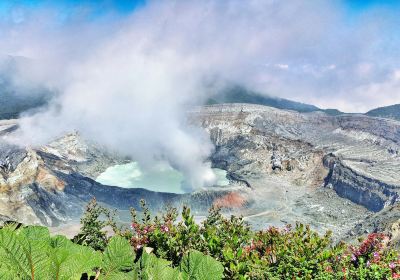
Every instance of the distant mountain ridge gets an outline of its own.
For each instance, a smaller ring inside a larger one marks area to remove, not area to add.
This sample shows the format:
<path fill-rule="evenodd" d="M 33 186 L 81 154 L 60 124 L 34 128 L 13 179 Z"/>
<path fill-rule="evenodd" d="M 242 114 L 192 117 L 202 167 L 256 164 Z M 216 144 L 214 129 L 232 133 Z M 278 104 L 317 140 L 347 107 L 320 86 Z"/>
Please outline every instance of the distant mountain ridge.
<path fill-rule="evenodd" d="M 11 119 L 18 118 L 20 114 L 26 111 L 38 108 L 47 104 L 48 96 L 45 92 L 41 92 L 36 95 L 32 94 L 28 95 L 18 94 L 13 90 L 9 88 L 5 87 L 0 83 L 0 119 Z"/>
<path fill-rule="evenodd" d="M 396 104 L 394 105 L 386 106 L 377 108 L 369 111 L 366 114 L 366 115 L 375 117 L 388 118 L 398 120 L 400 121 L 400 104 Z"/>
<path fill-rule="evenodd" d="M 304 113 L 305 112 L 314 112 L 319 111 L 324 112 L 330 115 L 338 115 L 344 113 L 340 111 L 335 109 L 321 109 L 316 106 L 312 105 L 281 98 L 266 95 L 256 92 L 248 90 L 241 86 L 232 86 L 220 92 L 211 98 L 207 99 L 207 105 L 219 104 L 226 103 L 241 103 L 256 104 L 268 106 L 280 109 L 291 110 Z"/>
<path fill-rule="evenodd" d="M 32 61 L 23 57 L 5 56 L 7 57 L 0 57 L 0 119 L 11 119 L 18 118 L 21 113 L 46 105 L 52 94 L 47 89 L 36 86 L 31 87 L 19 88 L 13 83 L 13 74 L 16 73 L 18 67 L 22 65 L 23 67 L 28 66 Z"/>

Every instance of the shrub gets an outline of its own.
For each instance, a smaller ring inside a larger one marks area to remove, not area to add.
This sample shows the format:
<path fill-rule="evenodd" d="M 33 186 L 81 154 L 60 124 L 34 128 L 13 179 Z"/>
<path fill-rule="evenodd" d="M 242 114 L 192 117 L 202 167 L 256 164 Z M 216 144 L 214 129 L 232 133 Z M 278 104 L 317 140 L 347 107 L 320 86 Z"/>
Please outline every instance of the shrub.
<path fill-rule="evenodd" d="M 396 251 L 386 248 L 387 238 L 384 234 L 374 233 L 369 235 L 364 241 L 363 239 L 359 246 L 348 246 L 347 252 L 342 257 L 342 262 L 341 262 L 344 278 L 351 279 L 390 279 L 391 276 L 394 279 L 400 279 L 399 257 Z"/>
<path fill-rule="evenodd" d="M 261 279 L 265 278 L 272 279 L 280 279 L 283 277 L 289 279 L 294 277 L 297 279 L 338 279 L 331 272 L 338 270 L 338 266 L 334 261 L 344 253 L 345 246 L 341 243 L 335 246 L 331 246 L 331 233 L 329 232 L 322 236 L 311 230 L 309 226 L 305 226 L 298 223 L 293 230 L 292 226 L 288 226 L 282 230 L 272 227 L 267 230 L 256 233 L 249 246 L 245 247 L 245 257 L 253 261 L 252 268 L 248 275 L 252 278 Z"/>
<path fill-rule="evenodd" d="M 181 215 L 181 221 L 177 221 L 178 216 L 177 210 L 173 208 L 169 209 L 160 217 L 156 216 L 152 219 L 148 209 L 144 201 L 142 201 L 143 217 L 140 221 L 133 210 L 133 219 L 131 227 L 132 231 L 126 231 L 122 234 L 130 240 L 132 245 L 138 253 L 145 245 L 154 248 L 154 253 L 159 257 L 168 259 L 175 265 L 181 262 L 183 256 L 192 249 L 200 251 L 211 256 L 222 263 L 225 268 L 225 276 L 230 279 L 233 279 L 240 275 L 244 275 L 246 271 L 246 262 L 240 262 L 244 246 L 248 243 L 252 234 L 248 225 L 244 222 L 242 218 L 232 216 L 228 218 L 223 217 L 218 208 L 211 208 L 207 217 L 201 224 L 196 223 L 188 207 L 183 207 Z"/>
<path fill-rule="evenodd" d="M 139 220 L 135 210 L 131 211 L 133 223 L 131 228 L 118 227 L 110 211 L 101 207 L 93 199 L 82 219 L 82 232 L 78 235 L 83 238 L 74 238 L 75 243 L 62 236 L 51 237 L 47 228 L 34 226 L 20 227 L 8 225 L 0 230 L 0 279 L 125 279 L 179 279 L 183 280 L 254 279 L 317 279 L 321 280 L 338 279 L 400 279 L 399 259 L 398 252 L 389 248 L 386 236 L 379 234 L 371 234 L 357 245 L 332 244 L 330 232 L 321 235 L 298 222 L 294 227 L 288 226 L 282 229 L 271 227 L 265 230 L 255 232 L 251 230 L 242 217 L 224 217 L 219 208 L 211 208 L 209 214 L 202 223 L 196 223 L 188 207 L 184 207 L 179 220 L 177 210 L 172 208 L 160 216 L 152 217 L 144 201 L 142 201 L 143 214 Z M 115 235 L 108 239 L 103 228 L 108 224 L 114 229 Z"/>
<path fill-rule="evenodd" d="M 195 222 L 188 207 L 183 207 L 179 222 L 176 209 L 170 209 L 160 216 L 151 217 L 150 212 L 142 200 L 143 215 L 142 219 L 138 219 L 135 211 L 131 211 L 133 219 L 131 230 L 121 231 L 123 236 L 129 240 L 137 253 L 141 252 L 144 246 L 152 247 L 156 256 L 170 260 L 174 266 L 179 264 L 186 253 L 191 250 L 197 250 L 221 262 L 224 267 L 224 279 L 386 279 L 395 278 L 399 274 L 398 263 L 398 255 L 396 251 L 386 248 L 384 235 L 375 234 L 371 235 L 357 247 L 347 245 L 343 243 L 333 244 L 331 238 L 331 232 L 321 235 L 302 224 L 298 223 L 292 228 L 290 225 L 282 229 L 271 227 L 266 230 L 255 232 L 251 230 L 242 217 L 224 217 L 219 208 L 211 208 L 209 214 L 203 222 L 199 224 Z"/>
<path fill-rule="evenodd" d="M 107 235 L 104 229 L 106 226 L 110 224 L 109 220 L 105 220 L 104 217 L 111 218 L 111 211 L 97 204 L 95 197 L 87 204 L 85 212 L 80 221 L 81 223 L 81 227 L 80 232 L 72 239 L 77 244 L 89 246 L 96 250 L 104 250 L 107 244 Z"/>

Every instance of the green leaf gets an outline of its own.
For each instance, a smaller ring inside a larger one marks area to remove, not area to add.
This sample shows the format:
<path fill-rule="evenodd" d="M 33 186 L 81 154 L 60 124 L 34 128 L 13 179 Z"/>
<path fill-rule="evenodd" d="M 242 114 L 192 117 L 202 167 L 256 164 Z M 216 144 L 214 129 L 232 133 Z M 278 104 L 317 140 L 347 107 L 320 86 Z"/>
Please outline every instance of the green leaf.
<path fill-rule="evenodd" d="M 167 280 L 175 280 L 182 279 L 182 275 L 178 270 L 171 267 L 171 262 L 163 259 L 158 258 L 153 254 L 149 254 L 144 252 L 140 260 L 139 265 L 139 271 L 140 279 L 147 280 L 156 280 L 160 279 Z"/>
<path fill-rule="evenodd" d="M 66 279 L 80 279 L 80 276 L 84 273 L 91 273 L 95 267 L 100 267 L 101 263 L 101 254 L 97 252 L 90 247 L 77 245 L 72 243 L 62 247 L 58 248 L 53 251 L 51 256 L 52 264 L 52 275 L 54 275 L 56 280 L 57 279 L 61 280 Z"/>
<path fill-rule="evenodd" d="M 234 259 L 234 255 L 232 250 L 231 248 L 227 248 L 223 250 L 223 254 L 226 259 L 228 260 L 232 260 Z"/>
<path fill-rule="evenodd" d="M 221 263 L 209 256 L 205 256 L 200 252 L 195 250 L 191 250 L 182 260 L 180 267 L 181 271 L 184 273 L 185 279 L 196 280 L 205 280 L 203 279 L 212 280 L 218 280 L 222 279 L 224 269 Z"/>
<path fill-rule="evenodd" d="M 120 272 L 112 273 L 108 275 L 107 279 L 112 280 L 137 280 L 139 279 L 137 275 L 138 274 L 134 272 L 136 271 L 132 271 L 127 273 Z M 99 278 L 102 279 L 104 278 Z"/>
<path fill-rule="evenodd" d="M 5 280 L 17 280 L 21 279 L 20 277 L 16 276 L 12 269 L 11 269 L 5 265 L 4 264 L 0 264 L 0 279 Z"/>
<path fill-rule="evenodd" d="M 102 278 L 100 279 L 115 279 L 113 275 L 120 273 L 118 272 L 128 271 L 132 270 L 134 266 L 135 254 L 128 240 L 122 237 L 116 236 L 110 240 L 108 245 L 105 250 L 103 255 Z"/>
<path fill-rule="evenodd" d="M 12 273 L 16 276 L 25 277 L 30 277 L 28 260 L 25 253 L 23 248 L 19 241 L 15 230 L 8 227 L 6 227 L 0 230 L 0 255 L 2 271 L 5 273 L 7 270 Z"/>
<path fill-rule="evenodd" d="M 56 280 L 79 279 L 84 272 L 92 273 L 94 267 L 99 267 L 101 263 L 101 254 L 88 247 L 80 246 L 73 243 L 65 237 L 59 236 L 51 238 L 47 228 L 34 226 L 29 226 L 18 230 L 10 227 L 6 227 L 0 230 L 0 279 L 54 279 Z"/>
<path fill-rule="evenodd" d="M 0 231 L 0 257 L 4 265 L 10 268 L 16 276 L 23 278 L 37 279 L 41 279 L 48 277 L 49 265 L 48 252 L 49 254 L 49 243 L 50 237 L 48 229 L 44 227 L 31 226 L 17 230 L 8 227 L 4 228 Z"/>

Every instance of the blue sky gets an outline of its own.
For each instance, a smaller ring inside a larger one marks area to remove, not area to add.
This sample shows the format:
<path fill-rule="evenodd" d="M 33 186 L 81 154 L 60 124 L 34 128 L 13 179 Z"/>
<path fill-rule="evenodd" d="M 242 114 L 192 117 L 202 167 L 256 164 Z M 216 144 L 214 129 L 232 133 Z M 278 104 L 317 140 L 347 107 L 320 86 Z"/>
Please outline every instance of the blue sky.
<path fill-rule="evenodd" d="M 128 12 L 132 10 L 139 5 L 143 4 L 146 0 L 105 0 L 101 1 L 89 0 L 59 0 L 55 1 L 47 0 L 4 0 L 0 2 L 0 9 L 8 9 L 14 6 L 24 6 L 33 8 L 46 6 L 53 7 L 57 7 L 61 8 L 85 5 L 100 9 L 106 7 L 113 8 L 121 12 Z"/>
<path fill-rule="evenodd" d="M 396 0 L 345 0 L 345 5 L 349 6 L 350 8 L 356 12 L 361 12 L 372 8 L 383 7 L 389 8 L 392 7 L 400 7 L 400 1 Z"/>
<path fill-rule="evenodd" d="M 60 17 L 64 19 L 75 14 L 84 7 L 88 11 L 87 15 L 89 19 L 97 18 L 110 13 L 111 12 L 121 15 L 128 14 L 135 10 L 138 7 L 144 5 L 146 0 L 80 0 L 58 0 L 54 1 L 50 0 L 2 0 L 0 3 L 0 17 L 8 17 L 12 11 L 19 8 L 28 9 L 47 9 L 47 8 L 59 11 Z"/>
<path fill-rule="evenodd" d="M 88 15 L 90 18 L 99 17 L 112 11 L 121 15 L 128 14 L 135 10 L 136 8 L 146 4 L 146 0 L 67 0 L 2 0 L 0 3 L 0 16 L 6 16 L 13 9 L 20 7 L 31 9 L 51 8 L 54 9 L 59 10 L 62 15 L 71 15 L 79 9 L 83 7 L 91 9 Z M 396 0 L 342 0 L 344 7 L 348 9 L 349 13 L 349 16 L 356 15 L 375 8 L 400 8 L 400 1 Z M 331 1 L 335 2 L 337 1 L 333 0 Z"/>

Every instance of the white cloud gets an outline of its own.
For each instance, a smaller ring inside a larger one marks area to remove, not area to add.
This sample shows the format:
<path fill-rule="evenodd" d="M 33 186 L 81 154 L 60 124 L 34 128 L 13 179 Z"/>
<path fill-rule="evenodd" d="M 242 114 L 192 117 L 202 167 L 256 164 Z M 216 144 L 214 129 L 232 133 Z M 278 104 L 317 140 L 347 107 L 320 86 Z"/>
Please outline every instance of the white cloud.
<path fill-rule="evenodd" d="M 289 68 L 289 65 L 285 64 L 275 64 L 274 66 L 280 69 L 285 70 Z"/>

